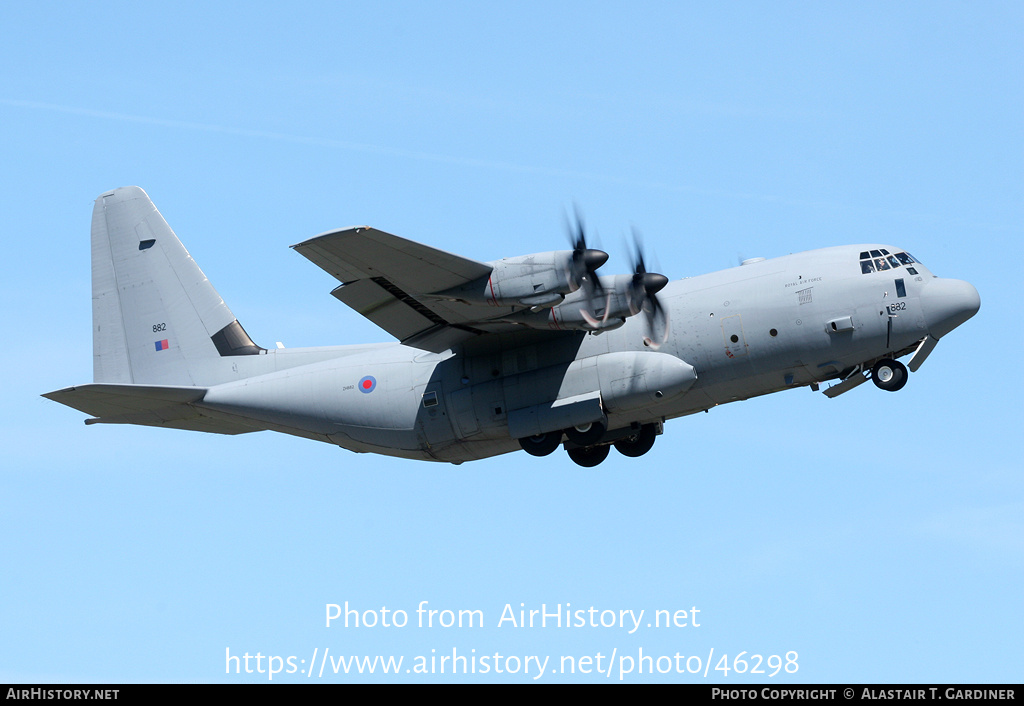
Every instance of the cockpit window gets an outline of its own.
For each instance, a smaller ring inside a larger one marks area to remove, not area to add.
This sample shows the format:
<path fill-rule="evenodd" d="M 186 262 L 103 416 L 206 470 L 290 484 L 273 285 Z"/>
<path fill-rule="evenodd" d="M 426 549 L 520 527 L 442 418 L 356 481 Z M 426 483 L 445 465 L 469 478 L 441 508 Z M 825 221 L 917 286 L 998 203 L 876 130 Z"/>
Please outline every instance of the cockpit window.
<path fill-rule="evenodd" d="M 888 250 L 880 249 L 860 252 L 860 261 L 862 274 L 885 271 L 892 269 L 897 269 L 906 265 L 911 274 L 918 274 L 911 266 L 918 261 L 907 252 L 898 252 L 891 255 Z"/>

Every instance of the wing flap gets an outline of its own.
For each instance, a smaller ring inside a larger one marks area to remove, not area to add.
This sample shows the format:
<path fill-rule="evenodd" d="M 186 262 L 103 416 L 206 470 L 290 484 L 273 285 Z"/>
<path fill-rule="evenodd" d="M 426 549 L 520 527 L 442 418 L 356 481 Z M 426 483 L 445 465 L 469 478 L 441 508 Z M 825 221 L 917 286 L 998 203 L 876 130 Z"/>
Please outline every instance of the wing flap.
<path fill-rule="evenodd" d="M 415 302 L 394 293 L 380 283 L 372 279 L 363 279 L 339 287 L 332 291 L 332 295 L 400 340 L 404 340 L 436 325 L 446 323 L 442 318 Z"/>

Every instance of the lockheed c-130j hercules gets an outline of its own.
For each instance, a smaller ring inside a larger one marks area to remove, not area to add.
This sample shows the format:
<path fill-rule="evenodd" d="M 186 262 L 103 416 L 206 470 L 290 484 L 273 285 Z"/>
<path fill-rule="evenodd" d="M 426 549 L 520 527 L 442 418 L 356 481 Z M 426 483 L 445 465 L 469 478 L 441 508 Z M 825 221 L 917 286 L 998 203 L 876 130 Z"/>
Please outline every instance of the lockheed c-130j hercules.
<path fill-rule="evenodd" d="M 365 226 L 328 232 L 292 247 L 341 283 L 331 294 L 397 338 L 399 343 L 291 349 L 261 347 L 252 341 L 142 189 L 130 186 L 105 193 L 96 200 L 92 220 L 94 382 L 49 392 L 45 396 L 91 415 L 86 423 L 125 423 L 229 434 L 273 430 L 337 445 L 352 451 L 457 463 L 519 450 L 543 457 L 562 445 L 576 464 L 593 467 L 605 459 L 611 447 L 631 458 L 648 452 L 667 420 L 766 393 L 836 381 L 822 392 L 832 398 L 870 380 L 881 390 L 899 391 L 944 336 L 980 310 L 979 292 L 968 282 L 935 277 L 916 257 L 893 245 L 869 244 L 825 248 L 771 259 L 755 258 L 731 269 L 674 281 L 648 270 L 638 250 L 631 275 L 599 276 L 608 254 L 587 246 L 582 224 L 574 227 L 572 248 L 480 263 Z"/>

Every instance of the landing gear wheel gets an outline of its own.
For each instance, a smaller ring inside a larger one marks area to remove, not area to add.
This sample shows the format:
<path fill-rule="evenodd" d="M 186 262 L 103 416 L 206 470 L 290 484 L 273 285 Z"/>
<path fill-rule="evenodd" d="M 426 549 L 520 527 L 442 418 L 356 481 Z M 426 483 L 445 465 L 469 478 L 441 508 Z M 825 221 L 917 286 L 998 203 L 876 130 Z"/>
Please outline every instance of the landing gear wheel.
<path fill-rule="evenodd" d="M 619 440 L 614 443 L 616 450 L 628 457 L 638 457 L 643 455 L 650 450 L 655 442 L 657 434 L 657 430 L 654 424 L 645 424 L 634 434 Z"/>
<path fill-rule="evenodd" d="M 561 432 L 548 432 L 550 433 L 517 439 L 520 445 L 528 454 L 535 456 L 545 456 L 551 454 L 559 445 L 561 441 Z"/>
<path fill-rule="evenodd" d="M 570 458 L 577 464 L 583 467 L 594 467 L 598 465 L 607 458 L 611 448 L 607 445 L 600 446 L 594 446 L 568 449 L 567 452 Z"/>
<path fill-rule="evenodd" d="M 908 379 L 908 372 L 906 367 L 900 362 L 890 359 L 883 359 L 874 365 L 872 369 L 872 380 L 877 387 L 885 391 L 896 392 L 904 387 Z"/>
<path fill-rule="evenodd" d="M 580 446 L 590 446 L 599 441 L 606 431 L 606 426 L 601 420 L 588 424 L 572 427 L 565 430 L 565 434 L 569 441 Z"/>

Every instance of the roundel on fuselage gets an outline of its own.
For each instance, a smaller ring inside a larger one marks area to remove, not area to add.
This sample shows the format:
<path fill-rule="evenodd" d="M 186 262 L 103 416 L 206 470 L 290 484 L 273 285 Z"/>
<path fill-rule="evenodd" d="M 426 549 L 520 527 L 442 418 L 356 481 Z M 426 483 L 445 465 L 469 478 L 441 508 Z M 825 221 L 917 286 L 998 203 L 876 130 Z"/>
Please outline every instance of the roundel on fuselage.
<path fill-rule="evenodd" d="M 373 392 L 377 384 L 376 379 L 372 376 L 365 376 L 358 382 L 358 387 L 361 392 L 367 394 Z"/>

